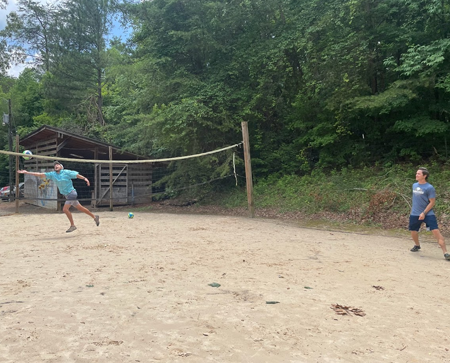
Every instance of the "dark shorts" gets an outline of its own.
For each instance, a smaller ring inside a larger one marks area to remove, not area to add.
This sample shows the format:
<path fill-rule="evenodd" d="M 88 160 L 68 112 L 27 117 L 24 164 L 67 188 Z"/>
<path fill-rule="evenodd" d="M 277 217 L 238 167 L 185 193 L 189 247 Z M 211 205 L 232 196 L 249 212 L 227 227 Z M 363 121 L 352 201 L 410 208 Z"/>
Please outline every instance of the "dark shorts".
<path fill-rule="evenodd" d="M 77 194 L 76 190 L 74 190 L 69 193 L 70 194 L 65 195 L 66 200 L 65 204 L 69 204 L 75 206 L 79 204 L 79 201 L 77 199 Z"/>
<path fill-rule="evenodd" d="M 427 215 L 424 220 L 419 220 L 419 216 L 414 216 L 410 215 L 409 226 L 409 230 L 412 231 L 419 231 L 422 224 L 424 222 L 429 230 L 433 230 L 438 229 L 438 225 L 437 220 L 435 215 Z"/>

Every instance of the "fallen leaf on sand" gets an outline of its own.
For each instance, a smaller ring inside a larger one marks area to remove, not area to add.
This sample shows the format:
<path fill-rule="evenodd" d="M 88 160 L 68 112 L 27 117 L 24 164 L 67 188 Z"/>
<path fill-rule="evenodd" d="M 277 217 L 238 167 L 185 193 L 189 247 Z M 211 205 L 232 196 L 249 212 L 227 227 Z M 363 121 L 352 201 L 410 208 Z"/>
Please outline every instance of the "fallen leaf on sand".
<path fill-rule="evenodd" d="M 364 316 L 366 315 L 363 310 L 356 308 L 351 307 L 338 304 L 332 304 L 331 307 L 338 315 L 351 315 L 351 314 L 359 316 Z"/>

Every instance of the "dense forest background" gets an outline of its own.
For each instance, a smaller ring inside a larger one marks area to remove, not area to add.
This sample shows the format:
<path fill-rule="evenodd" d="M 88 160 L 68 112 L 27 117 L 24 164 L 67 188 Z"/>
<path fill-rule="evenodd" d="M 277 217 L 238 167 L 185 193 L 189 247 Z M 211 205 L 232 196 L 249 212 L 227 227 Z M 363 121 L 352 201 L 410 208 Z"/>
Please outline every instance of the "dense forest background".
<path fill-rule="evenodd" d="M 283 176 L 307 176 L 316 171 L 326 172 L 370 166 L 389 167 L 396 164 L 429 162 L 444 164 L 449 156 L 450 68 L 450 0 L 154 0 L 150 1 L 102 0 L 66 0 L 46 5 L 36 1 L 20 0 L 18 11 L 8 15 L 6 28 L 1 32 L 0 83 L 1 109 L 7 114 L 7 100 L 11 99 L 14 128 L 21 137 L 45 124 L 62 128 L 117 145 L 128 151 L 155 158 L 195 154 L 234 144 L 241 140 L 241 121 L 249 122 L 252 163 L 255 182 Z M 112 26 L 118 22 L 130 28 L 130 37 L 124 42 L 111 36 Z M 12 63 L 26 60 L 29 66 L 16 78 L 9 77 L 6 72 Z M 8 150 L 7 126 L 0 129 L 0 149 Z M 8 170 L 7 158 L 0 155 L 0 170 Z M 0 175 L 5 186 L 7 172 Z"/>

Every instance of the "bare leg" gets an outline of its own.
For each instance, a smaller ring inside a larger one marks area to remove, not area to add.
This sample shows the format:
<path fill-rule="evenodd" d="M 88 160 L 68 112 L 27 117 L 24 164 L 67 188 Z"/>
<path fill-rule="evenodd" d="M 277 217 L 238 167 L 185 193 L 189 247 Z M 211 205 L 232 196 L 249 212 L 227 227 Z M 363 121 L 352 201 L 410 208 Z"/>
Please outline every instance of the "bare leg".
<path fill-rule="evenodd" d="M 94 219 L 95 219 L 95 215 L 93 214 L 86 208 L 79 203 L 76 206 L 75 204 L 75 208 L 80 211 L 85 213 L 86 214 L 90 216 Z"/>
<path fill-rule="evenodd" d="M 66 215 L 70 222 L 70 225 L 73 226 L 74 226 L 74 223 L 72 215 L 70 211 L 71 204 L 64 204 L 63 211 Z"/>
<path fill-rule="evenodd" d="M 448 253 L 447 252 L 447 251 L 444 238 L 440 232 L 439 229 L 434 229 L 436 230 L 432 230 L 433 235 L 436 239 L 444 254 Z"/>
<path fill-rule="evenodd" d="M 411 236 L 416 246 L 420 246 L 419 239 L 419 235 L 417 231 L 411 231 Z"/>

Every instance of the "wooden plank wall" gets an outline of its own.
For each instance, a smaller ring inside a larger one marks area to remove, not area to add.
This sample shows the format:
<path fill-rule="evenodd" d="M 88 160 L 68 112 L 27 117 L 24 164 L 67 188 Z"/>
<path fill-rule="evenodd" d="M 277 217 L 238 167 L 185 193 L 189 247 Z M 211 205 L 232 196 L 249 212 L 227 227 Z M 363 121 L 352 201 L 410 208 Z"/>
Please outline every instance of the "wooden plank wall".
<path fill-rule="evenodd" d="M 143 203 L 151 200 L 152 194 L 151 188 L 152 184 L 152 168 L 151 164 L 113 164 L 113 205 L 123 205 L 135 203 Z M 96 170 L 99 170 L 99 181 L 97 187 L 97 193 L 98 199 L 96 205 L 101 206 L 109 205 L 110 191 L 110 181 L 109 164 L 96 164 Z"/>
<path fill-rule="evenodd" d="M 145 164 L 113 164 L 113 201 L 114 205 L 124 205 L 138 203 L 143 203 L 151 201 L 152 195 L 152 163 Z M 108 206 L 110 194 L 109 189 L 110 178 L 109 173 L 109 164 L 96 164 L 95 169 L 95 190 L 93 194 L 92 206 Z M 57 160 L 58 144 L 58 140 L 56 136 L 54 138 L 37 142 L 30 149 L 31 153 L 47 156 L 54 156 Z M 25 170 L 43 172 L 53 170 L 53 160 L 32 159 L 30 160 L 23 160 Z M 37 201 L 32 203 L 38 205 L 43 205 Z M 33 187 L 33 195 L 35 192 Z"/>
<path fill-rule="evenodd" d="M 152 201 L 152 172 L 153 170 L 151 162 L 146 164 L 129 164 L 129 173 L 128 177 L 129 191 L 128 195 L 130 203 L 144 203 Z"/>
<path fill-rule="evenodd" d="M 127 166 L 124 164 L 113 164 L 112 172 L 113 184 L 113 201 L 115 205 L 127 204 Z M 99 168 L 99 179 L 97 185 L 99 189 L 98 194 L 98 198 L 97 205 L 109 205 L 110 193 L 110 177 L 109 164 L 100 164 L 98 168 Z"/>
<path fill-rule="evenodd" d="M 58 158 L 54 155 L 57 155 L 57 138 L 56 138 L 41 141 L 34 144 L 30 151 L 34 154 L 45 156 L 51 156 L 55 156 L 55 159 Z M 49 171 L 53 169 L 53 160 L 33 159 L 30 160 L 24 160 L 24 166 L 27 170 L 41 172 L 45 171 Z"/>

